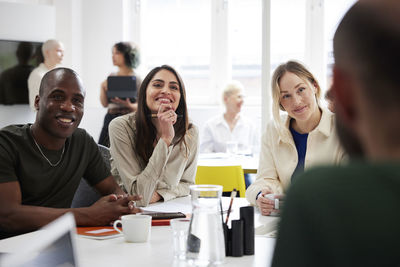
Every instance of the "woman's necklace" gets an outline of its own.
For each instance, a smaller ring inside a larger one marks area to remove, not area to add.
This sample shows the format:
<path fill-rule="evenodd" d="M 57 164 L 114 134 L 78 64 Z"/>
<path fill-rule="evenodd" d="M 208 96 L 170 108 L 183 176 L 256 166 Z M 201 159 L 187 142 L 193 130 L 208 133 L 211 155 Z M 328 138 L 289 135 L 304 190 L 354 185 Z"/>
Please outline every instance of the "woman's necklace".
<path fill-rule="evenodd" d="M 44 157 L 49 164 L 50 166 L 55 167 L 59 165 L 63 157 L 65 149 L 65 142 L 64 144 L 60 159 L 54 164 L 47 158 L 36 141 L 33 135 L 33 133 L 32 135 L 34 142 L 42 156 Z M 31 128 L 31 133 L 32 133 L 32 129 Z"/>

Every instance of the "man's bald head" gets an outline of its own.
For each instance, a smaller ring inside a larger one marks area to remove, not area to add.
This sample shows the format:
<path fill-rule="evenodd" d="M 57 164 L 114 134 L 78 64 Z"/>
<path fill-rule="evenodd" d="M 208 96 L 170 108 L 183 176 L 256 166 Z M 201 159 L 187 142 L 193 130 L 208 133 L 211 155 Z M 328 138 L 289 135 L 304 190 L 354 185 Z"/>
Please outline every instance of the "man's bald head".
<path fill-rule="evenodd" d="M 42 97 L 46 89 L 53 86 L 58 83 L 66 79 L 76 79 L 80 86 L 83 94 L 85 95 L 85 91 L 82 85 L 82 82 L 79 76 L 74 70 L 67 68 L 57 68 L 52 70 L 51 70 L 44 75 L 41 81 L 39 92 L 39 96 Z"/>
<path fill-rule="evenodd" d="M 42 46 L 41 50 L 42 50 L 43 55 L 48 51 L 56 48 L 58 46 L 63 44 L 59 41 L 54 39 L 50 39 L 46 41 L 45 41 Z"/>
<path fill-rule="evenodd" d="M 46 68 L 51 69 L 62 63 L 63 58 L 64 54 L 64 48 L 63 44 L 59 41 L 58 40 L 50 39 L 45 42 L 42 47 L 42 52 L 44 59 L 44 64 L 48 67 Z"/>

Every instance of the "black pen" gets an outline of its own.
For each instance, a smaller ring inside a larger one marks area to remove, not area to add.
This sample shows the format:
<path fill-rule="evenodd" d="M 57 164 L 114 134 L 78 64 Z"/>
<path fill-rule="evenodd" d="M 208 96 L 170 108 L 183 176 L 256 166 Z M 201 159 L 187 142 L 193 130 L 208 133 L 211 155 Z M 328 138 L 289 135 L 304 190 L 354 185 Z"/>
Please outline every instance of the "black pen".
<path fill-rule="evenodd" d="M 153 113 L 148 116 L 152 118 L 157 118 L 157 114 L 155 113 Z M 183 115 L 181 114 L 177 114 L 178 119 L 179 118 L 183 117 Z"/>
<path fill-rule="evenodd" d="M 230 213 L 232 208 L 233 200 L 236 197 L 237 191 L 235 187 L 231 193 L 231 198 L 230 203 L 227 214 L 226 221 L 225 223 L 227 224 L 229 219 Z"/>

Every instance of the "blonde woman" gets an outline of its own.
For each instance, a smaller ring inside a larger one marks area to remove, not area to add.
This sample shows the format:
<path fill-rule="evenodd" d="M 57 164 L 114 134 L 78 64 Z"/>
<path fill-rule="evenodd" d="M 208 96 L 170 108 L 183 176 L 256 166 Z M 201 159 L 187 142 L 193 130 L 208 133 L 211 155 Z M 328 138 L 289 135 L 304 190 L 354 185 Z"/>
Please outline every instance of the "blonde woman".
<path fill-rule="evenodd" d="M 204 129 L 201 137 L 200 152 L 204 153 L 227 152 L 227 141 L 236 142 L 240 151 L 250 151 L 259 144 L 259 136 L 253 124 L 245 117 L 240 113 L 244 102 L 244 87 L 239 81 L 230 81 L 225 87 L 223 91 L 222 97 L 225 108 L 225 112 L 212 118 L 205 123 Z"/>
<path fill-rule="evenodd" d="M 292 61 L 279 65 L 272 76 L 273 121 L 269 123 L 263 137 L 258 171 L 256 181 L 246 190 L 246 198 L 253 204 L 259 207 L 261 214 L 266 215 L 279 212 L 273 209 L 274 201 L 263 197 L 267 194 L 275 194 L 277 198 L 282 197 L 292 181 L 296 179 L 296 175 L 303 172 L 305 168 L 321 164 L 338 164 L 344 159 L 344 152 L 338 141 L 335 129 L 334 114 L 327 109 L 320 107 L 320 101 L 321 89 L 315 77 L 300 63 Z M 280 110 L 285 111 L 286 115 L 280 116 Z"/>

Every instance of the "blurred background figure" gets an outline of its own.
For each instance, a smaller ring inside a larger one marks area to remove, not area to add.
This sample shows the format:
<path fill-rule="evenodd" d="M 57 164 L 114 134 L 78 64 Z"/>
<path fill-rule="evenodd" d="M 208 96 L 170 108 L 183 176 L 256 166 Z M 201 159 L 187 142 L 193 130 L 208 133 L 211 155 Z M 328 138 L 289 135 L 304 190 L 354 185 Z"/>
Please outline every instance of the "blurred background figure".
<path fill-rule="evenodd" d="M 21 42 L 18 46 L 16 53 L 18 64 L 6 70 L 1 74 L 0 79 L 0 104 L 4 104 L 8 105 L 15 104 L 29 104 L 28 87 L 27 80 L 30 74 L 34 67 L 28 63 L 32 57 L 33 53 L 33 47 L 32 43 L 28 42 Z"/>
<path fill-rule="evenodd" d="M 222 152 L 230 154 L 237 154 L 252 155 L 254 150 L 258 151 L 259 137 L 258 133 L 254 125 L 245 117 L 240 113 L 244 102 L 244 86 L 238 81 L 231 81 L 224 88 L 222 96 L 225 107 L 225 113 L 222 114 L 210 119 L 205 124 L 201 138 L 200 151 L 202 153 L 213 153 Z M 245 174 L 245 183 L 247 188 L 251 184 L 253 176 L 249 174 Z"/>
<path fill-rule="evenodd" d="M 141 82 L 140 78 L 134 69 L 137 68 L 140 63 L 140 57 L 138 48 L 135 44 L 127 42 L 118 42 L 112 48 L 112 60 L 114 66 L 118 67 L 117 72 L 112 72 L 109 76 L 136 76 L 136 88 L 140 88 Z M 133 103 L 128 99 L 113 98 L 110 103 L 107 96 L 108 87 L 107 84 L 107 79 L 101 83 L 100 99 L 102 106 L 108 108 L 107 113 L 105 116 L 103 126 L 100 135 L 98 143 L 105 146 L 109 147 L 109 140 L 108 127 L 111 120 L 117 117 L 137 110 L 137 103 Z"/>
<path fill-rule="evenodd" d="M 49 39 L 43 44 L 42 49 L 42 53 L 44 58 L 44 62 L 42 63 L 31 72 L 28 79 L 29 99 L 29 103 L 33 111 L 37 111 L 34 105 L 36 95 L 38 95 L 40 86 L 41 79 L 43 78 L 44 74 L 53 69 L 60 66 L 62 62 L 64 54 L 64 48 L 63 44 L 59 41 L 54 39 Z"/>
<path fill-rule="evenodd" d="M 223 91 L 223 102 L 225 106 L 225 113 L 212 118 L 206 122 L 201 138 L 200 152 L 205 153 L 228 152 L 248 154 L 252 154 L 254 148 L 258 147 L 259 137 L 255 127 L 248 119 L 241 114 L 241 110 L 244 102 L 244 87 L 239 81 L 230 81 L 225 87 Z"/>

